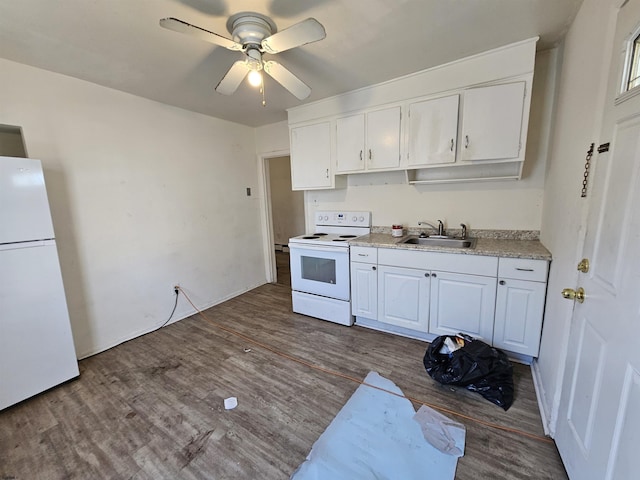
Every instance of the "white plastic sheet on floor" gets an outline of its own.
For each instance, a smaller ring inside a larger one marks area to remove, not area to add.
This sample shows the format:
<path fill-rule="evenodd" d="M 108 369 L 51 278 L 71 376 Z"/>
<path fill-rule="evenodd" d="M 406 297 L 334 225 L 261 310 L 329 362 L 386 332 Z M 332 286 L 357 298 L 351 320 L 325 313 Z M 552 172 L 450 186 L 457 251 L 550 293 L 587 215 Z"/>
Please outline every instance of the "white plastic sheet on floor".
<path fill-rule="evenodd" d="M 314 445 L 307 458 L 293 474 L 291 480 L 335 480 L 400 479 L 404 480 L 421 479 L 454 480 L 458 457 L 464 453 L 465 430 L 463 426 L 426 407 L 422 407 L 417 416 L 411 401 L 361 384 Z M 401 391 L 394 383 L 375 372 L 370 372 L 363 382 L 403 395 Z"/>

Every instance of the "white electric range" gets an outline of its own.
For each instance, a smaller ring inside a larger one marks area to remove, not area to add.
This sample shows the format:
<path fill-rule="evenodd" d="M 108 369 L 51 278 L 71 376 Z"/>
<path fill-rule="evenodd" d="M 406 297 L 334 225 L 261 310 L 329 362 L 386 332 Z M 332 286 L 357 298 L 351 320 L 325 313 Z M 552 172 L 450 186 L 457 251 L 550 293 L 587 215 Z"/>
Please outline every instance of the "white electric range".
<path fill-rule="evenodd" d="M 295 312 L 349 326 L 353 324 L 353 317 L 351 313 L 349 264 L 349 240 L 371 233 L 371 212 L 355 211 L 317 211 L 314 216 L 314 232 L 289 239 L 293 311 Z"/>

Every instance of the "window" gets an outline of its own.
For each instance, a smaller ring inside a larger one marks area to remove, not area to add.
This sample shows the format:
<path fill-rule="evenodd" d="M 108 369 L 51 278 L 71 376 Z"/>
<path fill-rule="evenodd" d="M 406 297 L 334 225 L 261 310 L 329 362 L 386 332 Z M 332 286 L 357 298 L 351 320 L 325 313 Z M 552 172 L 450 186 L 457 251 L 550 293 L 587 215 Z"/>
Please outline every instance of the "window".
<path fill-rule="evenodd" d="M 638 34 L 629 44 L 628 48 L 630 56 L 629 56 L 627 81 L 626 90 L 630 90 L 640 85 L 640 34 Z"/>

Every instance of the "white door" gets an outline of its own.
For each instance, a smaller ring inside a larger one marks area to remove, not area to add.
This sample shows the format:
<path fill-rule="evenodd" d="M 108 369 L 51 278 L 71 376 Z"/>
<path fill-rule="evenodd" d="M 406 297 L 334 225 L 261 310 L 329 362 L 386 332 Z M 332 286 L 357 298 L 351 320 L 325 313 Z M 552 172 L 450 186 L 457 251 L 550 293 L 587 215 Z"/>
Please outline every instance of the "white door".
<path fill-rule="evenodd" d="M 426 333 L 428 329 L 429 311 L 429 295 L 430 275 L 429 271 L 380 265 L 378 269 L 378 300 L 379 304 L 378 311 L 378 321 L 389 324 Z"/>
<path fill-rule="evenodd" d="M 54 240 L 29 244 L 0 246 L 0 353 L 0 410 L 70 379 L 79 374 L 56 247 Z"/>
<path fill-rule="evenodd" d="M 351 292 L 352 315 L 370 319 L 377 320 L 377 303 L 378 299 L 377 284 L 377 266 L 371 264 L 365 263 L 351 262 Z"/>
<path fill-rule="evenodd" d="M 369 169 L 393 168 L 399 166 L 400 158 L 400 133 L 401 111 L 399 106 L 367 113 L 366 121 L 367 165 Z"/>
<path fill-rule="evenodd" d="M 462 118 L 461 155 L 463 160 L 474 160 L 518 158 L 521 146 L 521 130 L 525 90 L 525 82 L 516 82 L 506 84 L 475 88 L 465 91 Z"/>
<path fill-rule="evenodd" d="M 365 157 L 364 153 L 365 133 L 365 123 L 364 114 L 359 114 L 346 117 L 336 119 L 336 172 L 346 172 L 361 171 L 365 170 Z"/>
<path fill-rule="evenodd" d="M 416 166 L 451 163 L 455 162 L 458 119 L 459 95 L 450 96 L 414 103 L 409 106 L 409 140 L 408 165 L 412 167 Z"/>
<path fill-rule="evenodd" d="M 570 477 L 577 480 L 602 479 L 633 479 L 638 478 L 640 432 L 640 241 L 640 95 L 629 97 L 616 105 L 614 100 L 620 84 L 621 58 L 618 54 L 624 40 L 640 22 L 640 0 L 632 0 L 619 11 L 601 139 L 601 143 L 610 142 L 610 151 L 594 156 L 595 166 L 590 175 L 589 206 L 584 254 L 591 264 L 588 273 L 580 274 L 579 285 L 566 287 L 583 287 L 585 294 L 584 303 L 575 303 L 556 434 L 557 444 Z"/>
<path fill-rule="evenodd" d="M 48 200 L 41 163 L 39 160 L 10 157 L 0 157 L 0 244 L 34 240 L 51 239 L 54 235 Z"/>
<path fill-rule="evenodd" d="M 493 340 L 493 346 L 506 350 L 534 357 L 538 355 L 546 292 L 546 283 L 506 278 L 500 280 L 497 292 Z"/>
<path fill-rule="evenodd" d="M 291 286 L 292 290 L 346 301 L 350 300 L 349 259 L 349 253 L 347 248 L 332 247 L 316 245 L 304 245 L 289 243 L 290 257 Z"/>
<path fill-rule="evenodd" d="M 429 332 L 438 335 L 455 335 L 461 332 L 482 340 L 488 344 L 492 344 L 496 291 L 496 277 L 490 277 L 444 272 L 432 272 L 430 290 L 431 294 Z"/>
<path fill-rule="evenodd" d="M 290 132 L 290 149 L 292 177 L 292 189 L 299 190 L 318 188 L 332 188 L 333 177 L 331 171 L 331 134 L 329 121 L 321 123 L 292 128 Z"/>

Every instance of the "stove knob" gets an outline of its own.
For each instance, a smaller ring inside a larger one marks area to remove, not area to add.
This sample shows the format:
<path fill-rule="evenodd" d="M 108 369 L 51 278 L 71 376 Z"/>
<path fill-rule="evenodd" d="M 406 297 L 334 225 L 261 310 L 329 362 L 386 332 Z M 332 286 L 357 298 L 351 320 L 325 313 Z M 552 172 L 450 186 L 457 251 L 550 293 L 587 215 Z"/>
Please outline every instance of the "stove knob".
<path fill-rule="evenodd" d="M 353 216 L 352 221 L 355 222 L 357 221 L 357 217 L 355 216 Z"/>
<path fill-rule="evenodd" d="M 364 222 L 364 217 L 360 216 L 362 217 L 359 217 L 359 221 L 362 222 Z"/>
<path fill-rule="evenodd" d="M 326 220 L 327 222 L 329 218 L 326 214 L 324 217 L 325 222 Z"/>

